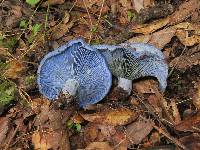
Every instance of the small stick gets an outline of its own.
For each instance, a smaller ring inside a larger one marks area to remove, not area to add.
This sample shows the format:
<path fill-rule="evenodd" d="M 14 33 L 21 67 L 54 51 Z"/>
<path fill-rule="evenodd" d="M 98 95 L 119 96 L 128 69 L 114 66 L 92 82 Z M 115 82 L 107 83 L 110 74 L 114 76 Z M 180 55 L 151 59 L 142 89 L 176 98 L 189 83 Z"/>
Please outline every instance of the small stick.
<path fill-rule="evenodd" d="M 153 125 L 154 129 L 155 129 L 160 133 L 162 134 L 170 140 L 175 144 L 177 145 L 184 150 L 187 150 L 187 148 L 179 141 L 178 140 L 167 133 L 161 128 L 157 127 L 159 126 Z"/>

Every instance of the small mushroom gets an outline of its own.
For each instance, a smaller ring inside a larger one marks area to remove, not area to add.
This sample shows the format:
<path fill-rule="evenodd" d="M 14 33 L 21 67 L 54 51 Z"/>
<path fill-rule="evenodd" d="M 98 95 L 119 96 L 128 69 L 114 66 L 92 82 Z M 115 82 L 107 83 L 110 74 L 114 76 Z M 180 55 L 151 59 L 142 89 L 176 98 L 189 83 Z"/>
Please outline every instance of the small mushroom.
<path fill-rule="evenodd" d="M 112 82 L 112 76 L 109 70 L 106 62 L 103 56 L 98 51 L 87 44 L 81 39 L 77 39 L 71 41 L 57 49 L 47 54 L 42 60 L 39 66 L 38 71 L 38 77 L 37 81 L 39 86 L 39 91 L 46 97 L 51 100 L 54 100 L 58 98 L 59 94 L 63 93 L 64 94 L 68 94 L 75 97 L 81 108 L 82 107 L 86 107 L 87 105 L 96 103 L 103 99 L 108 92 L 111 86 Z"/>
<path fill-rule="evenodd" d="M 121 88 L 122 89 L 129 94 L 131 93 L 132 87 L 132 80 L 138 79 L 138 78 L 150 76 L 155 77 L 157 78 L 159 82 L 159 86 L 161 91 L 164 92 L 167 85 L 168 67 L 165 61 L 165 59 L 163 53 L 158 49 L 151 45 L 142 43 L 124 43 L 116 46 L 108 45 L 94 45 L 93 47 L 97 49 L 103 54 L 106 59 L 109 66 L 109 68 L 114 76 L 118 77 L 118 84 L 117 88 Z"/>

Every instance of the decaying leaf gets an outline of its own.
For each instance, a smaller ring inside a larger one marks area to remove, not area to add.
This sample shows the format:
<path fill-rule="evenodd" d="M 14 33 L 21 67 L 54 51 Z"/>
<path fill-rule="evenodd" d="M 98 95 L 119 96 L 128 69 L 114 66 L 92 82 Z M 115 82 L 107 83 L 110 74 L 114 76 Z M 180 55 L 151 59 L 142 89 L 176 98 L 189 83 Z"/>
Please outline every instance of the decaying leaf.
<path fill-rule="evenodd" d="M 198 0 L 191 0 L 187 1 L 184 1 L 186 2 L 182 3 L 178 10 L 171 15 L 169 20 L 169 24 L 172 25 L 180 22 L 188 18 L 196 11 L 197 11 L 198 7 L 199 7 Z"/>
<path fill-rule="evenodd" d="M 139 13 L 141 9 L 144 9 L 144 0 L 133 0 L 133 8 Z"/>
<path fill-rule="evenodd" d="M 169 64 L 170 67 L 173 67 L 179 70 L 184 71 L 187 69 L 191 68 L 193 65 L 197 65 L 200 64 L 200 54 L 199 45 L 198 45 L 194 47 L 189 49 L 182 55 L 173 59 Z"/>
<path fill-rule="evenodd" d="M 179 139 L 182 144 L 185 145 L 187 149 L 192 150 L 199 150 L 200 148 L 200 138 L 199 134 L 195 133 L 194 134 L 187 136 L 183 137 Z"/>
<path fill-rule="evenodd" d="M 48 7 L 46 6 L 50 5 L 63 4 L 65 1 L 66 0 L 49 0 L 45 1 L 42 5 L 44 7 Z"/>
<path fill-rule="evenodd" d="M 8 78 L 14 79 L 18 78 L 20 73 L 24 68 L 23 64 L 19 61 L 17 60 L 13 60 L 8 63 L 8 68 L 5 73 L 5 76 Z"/>
<path fill-rule="evenodd" d="M 0 117 L 0 125 L 1 123 L 0 130 L 0 145 L 2 145 L 3 145 L 5 141 L 4 141 L 6 137 L 9 130 L 10 121 L 9 118 L 5 117 Z M 1 146 L 0 147 L 1 149 Z"/>
<path fill-rule="evenodd" d="M 142 140 L 143 139 L 150 133 L 153 128 L 154 123 L 150 120 L 146 119 L 141 119 L 141 120 L 139 119 L 138 121 L 134 122 L 126 127 L 126 131 L 127 139 L 125 139 L 129 141 L 129 144 L 139 144 Z"/>
<path fill-rule="evenodd" d="M 197 86 L 195 94 L 193 96 L 193 103 L 198 110 L 200 109 L 200 81 L 198 81 L 196 86 Z"/>
<path fill-rule="evenodd" d="M 193 131 L 196 129 L 194 128 L 199 128 L 200 126 L 200 113 L 197 113 L 196 115 L 189 117 L 185 118 L 182 122 L 181 120 L 181 123 L 175 126 L 175 129 L 181 131 L 186 131 L 184 132 L 189 131 Z"/>
<path fill-rule="evenodd" d="M 166 44 L 170 42 L 173 36 L 175 36 L 176 31 L 177 30 L 171 27 L 164 29 L 157 32 L 155 32 L 151 34 L 137 36 L 132 38 L 127 41 L 132 42 L 138 42 L 147 43 L 151 44 L 160 49 L 162 49 Z"/>
<path fill-rule="evenodd" d="M 64 131 L 49 131 L 43 132 L 35 131 L 33 135 L 32 136 L 32 142 L 34 146 L 34 148 L 39 150 L 39 149 L 43 150 L 52 149 L 56 149 L 60 148 L 61 149 L 70 150 L 68 139 L 67 134 L 63 134 L 62 132 Z"/>
<path fill-rule="evenodd" d="M 105 140 L 107 141 L 112 140 L 112 136 L 116 133 L 116 131 L 114 127 L 115 126 L 106 125 L 98 124 L 90 122 L 90 123 L 87 124 L 84 130 L 84 140 L 86 144 L 89 143 L 97 141 L 105 141 Z"/>
<path fill-rule="evenodd" d="M 152 22 L 152 23 L 141 25 L 135 26 L 132 28 L 132 32 L 136 33 L 149 34 L 165 26 L 169 23 L 169 18 L 167 17 L 168 18 L 161 19 L 157 21 Z"/>
<path fill-rule="evenodd" d="M 178 37 L 182 44 L 184 44 L 186 46 L 193 46 L 195 44 L 200 43 L 200 35 L 195 35 L 189 36 L 189 35 L 188 31 L 182 30 L 177 30 L 176 35 Z"/>
<path fill-rule="evenodd" d="M 106 110 L 101 112 L 90 114 L 81 114 L 84 119 L 91 122 L 102 124 L 104 124 L 116 126 L 121 125 L 125 125 L 131 122 L 137 118 L 138 117 L 138 113 L 132 110 L 124 108 L 120 108 L 116 109 Z"/>
<path fill-rule="evenodd" d="M 92 142 L 94 143 L 90 143 L 85 149 L 86 150 L 112 150 L 113 149 L 109 144 L 108 142 Z"/>
<path fill-rule="evenodd" d="M 54 27 L 52 33 L 52 39 L 55 40 L 60 38 L 66 34 L 73 25 L 75 23 L 72 21 L 69 22 L 70 16 L 71 15 L 67 12 L 66 11 L 64 18 L 63 17 L 62 22 Z"/>

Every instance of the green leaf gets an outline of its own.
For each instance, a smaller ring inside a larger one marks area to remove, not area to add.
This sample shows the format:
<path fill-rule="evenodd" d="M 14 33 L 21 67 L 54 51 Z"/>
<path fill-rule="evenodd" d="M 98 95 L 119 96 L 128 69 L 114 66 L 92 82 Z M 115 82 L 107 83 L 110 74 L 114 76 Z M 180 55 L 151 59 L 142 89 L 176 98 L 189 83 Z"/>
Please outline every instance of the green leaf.
<path fill-rule="evenodd" d="M 38 3 L 39 3 L 40 0 L 26 0 L 26 4 L 27 3 L 32 6 L 34 6 Z"/>
<path fill-rule="evenodd" d="M 0 77 L 0 110 L 4 108 L 5 105 L 10 103 L 14 98 L 15 93 L 16 89 L 15 85 L 13 85 L 15 84 L 11 82 L 4 79 L 2 78 L 4 77 Z"/>
<path fill-rule="evenodd" d="M 75 124 L 76 131 L 79 132 L 81 131 L 81 126 L 78 122 L 77 124 Z"/>
<path fill-rule="evenodd" d="M 131 21 L 134 15 L 131 11 L 129 11 L 127 12 L 128 18 L 128 20 Z"/>
<path fill-rule="evenodd" d="M 34 26 L 33 24 L 32 30 L 33 36 L 36 36 L 37 34 L 41 29 L 42 24 L 37 24 L 37 22 Z"/>
<path fill-rule="evenodd" d="M 90 29 L 92 30 L 90 31 L 95 33 L 97 31 L 98 27 L 96 26 L 94 26 Z"/>
<path fill-rule="evenodd" d="M 26 20 L 21 20 L 20 23 L 20 28 L 26 29 L 28 25 L 28 21 Z"/>

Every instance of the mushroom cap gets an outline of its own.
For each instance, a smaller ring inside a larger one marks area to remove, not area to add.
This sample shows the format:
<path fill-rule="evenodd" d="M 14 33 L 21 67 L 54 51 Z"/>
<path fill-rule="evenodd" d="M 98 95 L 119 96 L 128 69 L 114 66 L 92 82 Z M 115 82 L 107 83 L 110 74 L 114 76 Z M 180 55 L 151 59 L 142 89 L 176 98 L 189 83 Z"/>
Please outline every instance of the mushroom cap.
<path fill-rule="evenodd" d="M 57 99 L 60 93 L 66 91 L 64 90 L 69 89 L 69 93 L 75 93 L 75 97 L 80 106 L 80 107 L 84 107 L 89 104 L 93 104 L 98 102 L 103 99 L 108 92 L 111 86 L 112 82 L 112 76 L 109 70 L 106 62 L 104 58 L 98 51 L 87 44 L 81 39 L 75 39 L 77 40 L 72 40 L 66 44 L 51 52 L 46 55 L 42 60 L 39 66 L 37 74 L 38 76 L 37 80 L 40 92 L 46 97 L 51 100 Z M 76 92 L 70 90 L 75 88 Z"/>
<path fill-rule="evenodd" d="M 163 53 L 158 49 L 151 45 L 142 43 L 124 43 L 116 46 L 106 45 L 94 45 L 93 47 L 99 50 L 105 57 L 109 65 L 109 69 L 111 70 L 112 74 L 118 77 L 119 77 L 131 80 L 137 79 L 142 77 L 151 76 L 156 77 L 158 80 L 160 85 L 160 89 L 163 93 L 167 85 L 167 82 L 166 82 L 168 74 L 168 66 L 165 60 Z"/>

